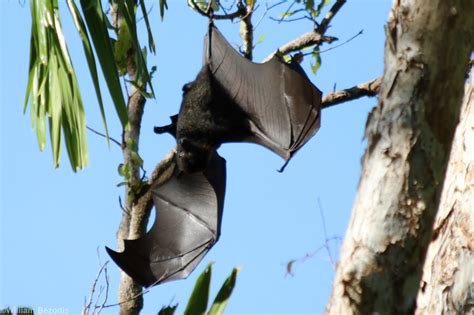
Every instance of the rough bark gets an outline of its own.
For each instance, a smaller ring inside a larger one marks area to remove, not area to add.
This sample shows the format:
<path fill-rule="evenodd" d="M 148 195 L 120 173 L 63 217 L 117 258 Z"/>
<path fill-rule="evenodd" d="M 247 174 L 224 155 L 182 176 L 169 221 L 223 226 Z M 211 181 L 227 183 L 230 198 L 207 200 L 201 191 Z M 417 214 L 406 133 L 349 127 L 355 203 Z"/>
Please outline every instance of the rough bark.
<path fill-rule="evenodd" d="M 435 222 L 433 235 L 429 246 L 423 271 L 423 277 L 418 294 L 416 314 L 474 314 L 474 178 L 474 73 L 471 69 L 471 80 L 467 84 L 459 124 L 456 131 L 451 152 L 439 209 Z"/>
<path fill-rule="evenodd" d="M 472 17 L 474 2 L 467 0 L 399 0 L 394 2 L 386 30 L 387 36 L 385 47 L 385 68 L 378 105 L 369 115 L 366 127 L 367 148 L 362 161 L 362 172 L 350 222 L 344 242 L 331 296 L 326 309 L 326 314 L 408 314 L 415 310 L 423 263 L 438 205 L 454 131 L 458 121 L 465 76 L 470 53 L 473 47 L 474 21 Z"/>

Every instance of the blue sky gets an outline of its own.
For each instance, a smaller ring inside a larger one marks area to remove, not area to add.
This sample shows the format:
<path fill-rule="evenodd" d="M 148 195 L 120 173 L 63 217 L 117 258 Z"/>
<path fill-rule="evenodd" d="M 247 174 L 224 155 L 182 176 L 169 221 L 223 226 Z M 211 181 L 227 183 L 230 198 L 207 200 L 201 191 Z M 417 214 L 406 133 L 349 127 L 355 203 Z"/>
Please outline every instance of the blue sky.
<path fill-rule="evenodd" d="M 364 149 L 363 132 L 367 114 L 376 103 L 376 99 L 365 98 L 322 111 L 321 131 L 297 153 L 283 174 L 276 172 L 283 162 L 279 157 L 264 148 L 248 144 L 229 144 L 222 146 L 218 153 L 227 159 L 227 188 L 221 238 L 189 278 L 155 287 L 145 297 L 144 314 L 155 314 L 162 306 L 172 301 L 181 303 L 181 313 L 196 279 L 209 261 L 214 261 L 211 294 L 212 298 L 233 267 L 241 267 L 236 287 L 227 309 L 229 314 L 322 313 L 330 292 L 334 271 L 326 250 L 315 251 L 324 244 L 321 210 L 324 214 L 328 237 L 338 236 L 343 239 L 360 173 L 360 160 Z M 0 82 L 1 137 L 0 168 L 1 185 L 0 284 L 0 308 L 8 306 L 30 306 L 38 311 L 42 308 L 63 308 L 70 314 L 79 314 L 99 267 L 98 249 L 102 263 L 108 259 L 103 246 L 116 247 L 115 235 L 121 216 L 118 198 L 124 189 L 115 185 L 122 180 L 116 171 L 121 158 L 120 149 L 113 145 L 108 147 L 103 138 L 88 133 L 90 166 L 74 174 L 64 153 L 60 169 L 54 169 L 49 144 L 44 152 L 39 152 L 35 133 L 30 127 L 30 117 L 22 113 L 27 74 L 30 28 L 29 2 L 0 0 Z M 149 7 L 153 4 L 151 15 L 158 55 L 149 57 L 149 65 L 156 65 L 158 69 L 153 82 L 157 99 L 147 101 L 142 127 L 141 154 L 149 173 L 174 144 L 174 140 L 168 135 L 157 136 L 152 132 L 153 126 L 169 123 L 168 117 L 177 112 L 181 99 L 181 85 L 194 79 L 201 66 L 202 41 L 208 22 L 186 7 L 184 1 L 168 0 L 169 8 L 162 23 L 159 18 L 157 1 L 149 1 Z M 309 56 L 303 63 L 310 78 L 325 94 L 333 90 L 349 87 L 381 75 L 383 71 L 384 26 L 390 6 L 390 0 L 348 1 L 334 20 L 327 34 L 344 41 L 363 29 L 365 33 L 346 45 L 322 54 L 322 66 L 316 76 L 309 69 Z M 60 1 L 60 11 L 69 48 L 82 91 L 88 126 L 101 130 L 102 126 L 97 104 L 79 39 L 71 23 L 65 2 Z M 309 30 L 312 26 L 306 21 L 279 24 L 265 18 L 256 30 L 255 37 L 265 34 L 265 40 L 255 48 L 254 61 L 260 61 L 279 46 Z M 108 96 L 105 92 L 110 135 L 120 139 L 120 127 Z M 111 277 L 109 303 L 115 303 L 119 277 L 118 267 L 110 261 L 108 270 Z M 237 24 L 218 22 L 218 26 L 231 43 L 240 43 Z M 301 258 L 310 253 L 312 257 L 294 265 L 294 276 L 285 276 L 285 266 L 288 261 Z M 273 17 L 285 10 L 283 6 L 270 12 Z M 112 308 L 103 313 L 115 314 L 119 310 Z"/>

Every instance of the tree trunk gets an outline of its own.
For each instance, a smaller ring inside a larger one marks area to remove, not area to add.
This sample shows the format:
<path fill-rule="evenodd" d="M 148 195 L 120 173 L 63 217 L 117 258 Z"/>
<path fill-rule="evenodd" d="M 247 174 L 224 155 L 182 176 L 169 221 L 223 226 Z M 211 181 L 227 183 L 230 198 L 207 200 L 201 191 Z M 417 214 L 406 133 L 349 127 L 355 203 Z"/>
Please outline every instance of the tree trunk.
<path fill-rule="evenodd" d="M 455 128 L 458 122 L 464 82 L 469 56 L 473 48 L 474 28 L 474 0 L 399 0 L 394 2 L 386 30 L 387 36 L 385 46 L 385 71 L 378 105 L 369 115 L 366 127 L 367 147 L 362 163 L 362 173 L 351 219 L 342 249 L 340 262 L 337 269 L 332 294 L 326 309 L 327 314 L 408 314 L 415 310 L 423 263 L 432 232 L 432 227 L 438 206 L 447 163 Z"/>
<path fill-rule="evenodd" d="M 134 190 L 139 186 L 141 181 L 140 174 L 140 166 L 133 156 L 139 152 L 139 144 L 141 124 L 146 100 L 134 85 L 130 84 L 130 93 L 127 104 L 127 111 L 129 123 L 129 128 L 123 131 L 122 144 L 123 164 L 128 166 L 130 170 L 130 176 L 125 191 L 125 198 L 124 209 L 119 227 L 117 233 L 118 251 L 124 251 L 123 239 L 139 239 L 146 231 L 146 227 L 149 213 L 143 214 L 143 207 L 139 207 L 137 204 L 138 199 Z M 118 291 L 118 300 L 120 304 L 120 315 L 138 315 L 143 307 L 142 287 L 130 278 L 125 272 L 121 271 L 121 279 Z M 130 81 L 136 81 L 137 70 L 135 61 L 137 52 L 130 48 L 127 58 L 127 72 Z M 118 9 L 118 6 L 115 0 L 110 0 L 110 14 L 112 18 L 112 24 L 118 29 L 124 21 Z"/>
<path fill-rule="evenodd" d="M 431 242 L 429 246 L 423 271 L 423 277 L 418 294 L 416 314 L 474 314 L 474 211 L 474 137 L 474 71 L 471 70 L 471 81 L 467 83 L 459 124 L 456 131 L 440 204 L 440 208 L 437 215 Z"/>

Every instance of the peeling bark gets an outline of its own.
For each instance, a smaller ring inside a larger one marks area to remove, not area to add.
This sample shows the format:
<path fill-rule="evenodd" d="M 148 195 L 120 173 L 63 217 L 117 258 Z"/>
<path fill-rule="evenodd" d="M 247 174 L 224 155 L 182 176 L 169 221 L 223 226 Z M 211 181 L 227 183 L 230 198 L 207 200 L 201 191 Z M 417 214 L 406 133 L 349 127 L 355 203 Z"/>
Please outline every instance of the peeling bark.
<path fill-rule="evenodd" d="M 435 222 L 433 235 L 428 250 L 423 272 L 423 277 L 418 294 L 416 314 L 474 314 L 474 186 L 474 71 L 471 70 L 471 80 L 467 84 L 459 124 L 455 134 L 439 209 Z"/>
<path fill-rule="evenodd" d="M 366 127 L 367 148 L 362 161 L 362 172 L 352 216 L 344 242 L 331 296 L 326 309 L 327 314 L 410 314 L 416 309 L 416 297 L 420 282 L 424 258 L 431 236 L 434 219 L 437 211 L 449 153 L 460 110 L 465 74 L 473 46 L 474 30 L 474 2 L 466 0 L 400 0 L 394 2 L 386 29 L 387 37 L 385 47 L 385 69 L 378 105 L 369 115 Z"/>

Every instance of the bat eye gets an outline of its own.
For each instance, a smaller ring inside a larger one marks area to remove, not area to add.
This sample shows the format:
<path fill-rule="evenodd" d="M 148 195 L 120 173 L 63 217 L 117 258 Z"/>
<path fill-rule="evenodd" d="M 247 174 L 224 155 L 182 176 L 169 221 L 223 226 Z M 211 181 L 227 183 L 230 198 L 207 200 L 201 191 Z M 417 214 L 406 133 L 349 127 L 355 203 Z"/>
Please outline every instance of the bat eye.
<path fill-rule="evenodd" d="M 179 141 L 180 146 L 185 150 L 193 150 L 195 146 L 191 141 L 186 138 L 181 138 Z"/>

